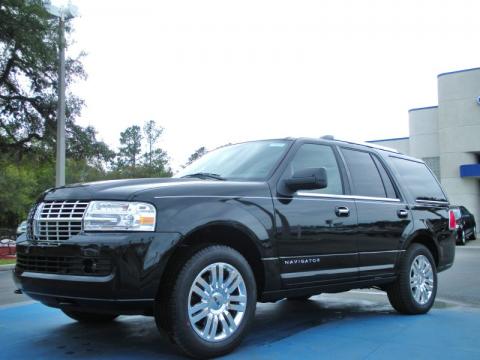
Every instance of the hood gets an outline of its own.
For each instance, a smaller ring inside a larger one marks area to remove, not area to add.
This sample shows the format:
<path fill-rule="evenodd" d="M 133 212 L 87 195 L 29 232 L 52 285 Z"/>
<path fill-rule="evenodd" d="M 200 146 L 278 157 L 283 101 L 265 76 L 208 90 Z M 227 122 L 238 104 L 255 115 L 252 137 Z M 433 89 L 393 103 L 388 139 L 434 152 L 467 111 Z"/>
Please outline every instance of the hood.
<path fill-rule="evenodd" d="M 188 183 L 200 181 L 200 179 L 188 178 L 142 178 L 140 179 L 132 179 L 112 180 L 68 185 L 61 187 L 47 190 L 43 195 L 43 200 L 90 200 L 94 199 L 105 200 L 126 200 L 132 197 L 135 193 L 169 184 Z"/>
<path fill-rule="evenodd" d="M 267 184 L 263 182 L 249 182 L 206 180 L 194 178 L 147 178 L 145 179 L 131 179 L 103 181 L 70 185 L 48 190 L 45 192 L 41 201 L 47 200 L 127 200 L 150 201 L 155 197 L 172 196 L 178 197 L 189 196 L 208 196 L 210 195 L 232 197 L 241 196 L 269 196 L 269 188 Z"/>

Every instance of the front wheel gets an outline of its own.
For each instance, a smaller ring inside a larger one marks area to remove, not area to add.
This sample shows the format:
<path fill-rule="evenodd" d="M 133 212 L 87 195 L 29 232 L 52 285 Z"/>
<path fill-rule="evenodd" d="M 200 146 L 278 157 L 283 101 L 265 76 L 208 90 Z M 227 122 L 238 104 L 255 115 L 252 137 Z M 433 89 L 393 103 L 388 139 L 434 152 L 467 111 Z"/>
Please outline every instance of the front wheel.
<path fill-rule="evenodd" d="M 463 246 L 466 245 L 466 240 L 467 242 L 465 231 L 463 228 L 462 231 L 460 235 L 459 244 L 459 245 Z"/>
<path fill-rule="evenodd" d="M 397 280 L 387 288 L 387 292 L 390 303 L 398 312 L 406 314 L 422 314 L 428 312 L 433 305 L 437 290 L 437 275 L 435 263 L 432 255 L 426 247 L 420 244 L 412 244 L 407 250 L 401 261 Z"/>
<path fill-rule="evenodd" d="M 87 323 L 105 323 L 110 322 L 117 318 L 120 315 L 114 314 L 102 314 L 86 312 L 70 310 L 63 310 L 62 308 L 62 312 L 69 317 L 77 321 Z"/>
<path fill-rule="evenodd" d="M 226 354 L 232 351 L 241 341 L 253 319 L 256 306 L 256 285 L 253 272 L 245 258 L 238 251 L 226 246 L 215 245 L 204 248 L 192 256 L 184 265 L 176 277 L 167 302 L 167 308 L 162 312 L 160 308 L 156 313 L 156 317 L 166 316 L 170 335 L 174 342 L 188 355 L 198 358 L 211 358 Z"/>

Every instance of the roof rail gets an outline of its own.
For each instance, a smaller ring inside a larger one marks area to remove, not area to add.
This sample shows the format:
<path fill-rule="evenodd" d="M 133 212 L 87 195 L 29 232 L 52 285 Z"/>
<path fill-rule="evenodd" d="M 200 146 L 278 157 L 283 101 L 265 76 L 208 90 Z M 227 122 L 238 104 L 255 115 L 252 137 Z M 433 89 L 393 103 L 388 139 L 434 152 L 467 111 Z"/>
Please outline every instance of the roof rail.
<path fill-rule="evenodd" d="M 400 153 L 398 150 L 380 145 L 365 142 L 349 141 L 351 140 L 336 139 L 331 135 L 325 135 L 320 137 L 320 139 L 330 140 L 334 140 L 340 142 L 351 144 L 360 145 L 368 147 L 391 152 L 396 153 Z"/>
<path fill-rule="evenodd" d="M 320 139 L 331 140 L 335 140 L 334 136 L 332 135 L 324 135 L 320 137 Z"/>

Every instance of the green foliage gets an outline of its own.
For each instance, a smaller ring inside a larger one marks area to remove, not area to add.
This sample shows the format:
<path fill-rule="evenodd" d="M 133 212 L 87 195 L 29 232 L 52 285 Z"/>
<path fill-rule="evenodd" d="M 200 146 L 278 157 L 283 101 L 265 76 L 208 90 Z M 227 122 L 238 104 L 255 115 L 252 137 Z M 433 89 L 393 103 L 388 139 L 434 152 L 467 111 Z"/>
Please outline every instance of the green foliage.
<path fill-rule="evenodd" d="M 3 191 L 0 191 L 0 207 L 2 210 L 0 213 L 0 223 L 5 224 L 12 223 L 15 225 L 19 222 L 17 218 L 25 218 L 27 214 L 28 210 L 32 203 L 32 198 L 36 197 L 36 190 L 35 167 L 31 166 L 18 166 L 4 162 L 0 162 L 2 173 L 0 177 L 0 187 Z"/>
<path fill-rule="evenodd" d="M 206 148 L 202 146 L 203 147 L 198 148 L 193 154 L 191 154 L 186 165 L 185 166 L 189 165 L 207 153 L 207 152 Z"/>
<path fill-rule="evenodd" d="M 25 218 L 31 206 L 43 191 L 54 186 L 55 174 L 56 121 L 58 77 L 58 20 L 50 16 L 43 7 L 41 0 L 0 0 L 0 212 L 0 227 L 12 228 Z M 120 140 L 121 145 L 118 155 L 97 138 L 94 127 L 81 127 L 74 122 L 79 115 L 85 102 L 69 91 L 70 85 L 77 80 L 87 79 L 81 60 L 84 54 L 76 58 L 66 58 L 66 143 L 67 147 L 66 184 L 130 177 L 154 177 L 171 176 L 167 153 L 156 145 L 164 129 L 152 121 L 148 121 L 143 128 L 143 134 L 140 126 L 131 126 L 121 133 Z M 67 21 L 66 28 L 67 45 L 71 41 L 72 29 Z M 142 152 L 143 135 L 146 141 L 146 152 Z"/>
<path fill-rule="evenodd" d="M 117 167 L 120 168 L 130 167 L 135 169 L 138 162 L 138 159 L 141 153 L 142 139 L 141 129 L 138 125 L 134 125 L 129 127 L 124 131 L 120 135 L 120 143 L 121 145 L 117 160 Z"/>
<path fill-rule="evenodd" d="M 150 168 L 153 166 L 154 156 L 154 147 L 156 144 L 164 129 L 161 127 L 157 126 L 155 120 L 150 120 L 145 123 L 143 128 L 144 134 L 147 144 L 147 151 L 144 155 L 145 160 Z"/>
<path fill-rule="evenodd" d="M 139 125 L 134 125 L 128 128 L 120 134 L 120 141 L 121 145 L 120 150 L 114 163 L 114 171 L 108 175 L 117 178 L 150 177 L 162 177 L 171 176 L 172 172 L 168 165 L 169 159 L 168 154 L 160 148 L 155 148 L 164 129 L 157 125 L 155 121 L 151 120 L 145 123 L 143 127 L 143 137 Z M 140 155 L 146 146 L 147 151 Z M 141 142 L 145 140 L 145 145 Z"/>
<path fill-rule="evenodd" d="M 57 102 L 58 64 L 57 46 L 58 40 L 58 22 L 45 11 L 40 1 L 12 0 L 0 0 L 0 7 L 0 120 L 0 151 L 24 155 L 26 152 L 51 150 L 55 145 L 56 113 Z M 84 79 L 86 75 L 79 59 L 68 58 L 66 62 L 66 77 L 67 85 L 78 79 Z M 72 130 L 74 118 L 79 115 L 83 101 L 71 94 L 67 94 L 66 109 L 68 130 Z M 71 28 L 67 27 L 67 33 L 71 33 Z"/>

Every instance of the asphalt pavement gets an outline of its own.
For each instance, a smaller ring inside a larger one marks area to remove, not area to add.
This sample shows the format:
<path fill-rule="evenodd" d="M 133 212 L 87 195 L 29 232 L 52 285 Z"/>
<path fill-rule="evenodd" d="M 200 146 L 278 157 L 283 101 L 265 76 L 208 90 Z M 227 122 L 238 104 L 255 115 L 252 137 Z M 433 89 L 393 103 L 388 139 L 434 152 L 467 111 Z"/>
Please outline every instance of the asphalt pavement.
<path fill-rule="evenodd" d="M 384 293 L 373 290 L 356 290 L 339 294 L 322 294 L 304 302 L 282 301 L 272 304 L 258 304 L 255 321 L 252 328 L 241 347 L 225 358 L 286 359 L 294 358 L 357 359 L 480 359 L 480 348 L 477 343 L 480 330 L 480 248 L 478 240 L 458 248 L 454 267 L 439 275 L 439 292 L 434 307 L 428 314 L 420 316 L 401 316 L 391 308 Z M 152 318 L 140 316 L 123 316 L 111 324 L 91 327 L 73 321 L 59 311 L 34 302 L 26 302 L 28 298 L 22 295 L 14 295 L 10 271 L 0 271 L 0 310 L 0 338 L 4 340 L 0 349 L 0 358 L 71 359 L 170 359 L 181 358 L 181 354 L 156 329 Z"/>

